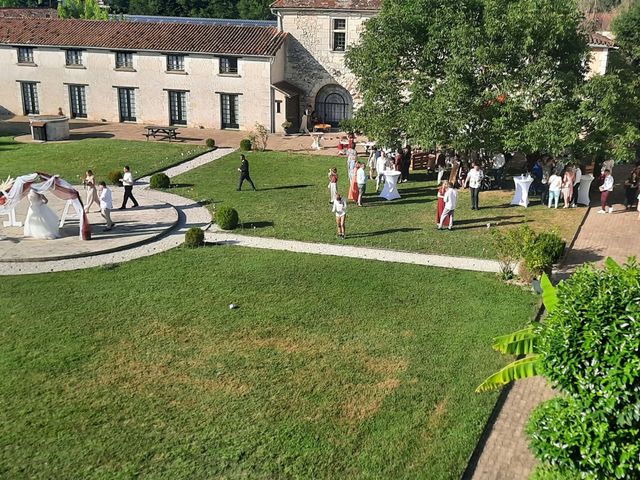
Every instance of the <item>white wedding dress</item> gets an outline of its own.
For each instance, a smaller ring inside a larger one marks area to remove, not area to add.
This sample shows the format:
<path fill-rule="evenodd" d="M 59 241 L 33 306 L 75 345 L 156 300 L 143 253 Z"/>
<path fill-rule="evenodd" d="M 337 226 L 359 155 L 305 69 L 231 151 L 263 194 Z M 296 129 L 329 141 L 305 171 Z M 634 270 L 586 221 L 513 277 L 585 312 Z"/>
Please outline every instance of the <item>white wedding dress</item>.
<path fill-rule="evenodd" d="M 46 204 L 46 198 L 32 190 L 29 190 L 28 197 L 30 204 L 24 225 L 24 236 L 39 239 L 54 239 L 59 237 L 59 220 L 54 212 Z"/>

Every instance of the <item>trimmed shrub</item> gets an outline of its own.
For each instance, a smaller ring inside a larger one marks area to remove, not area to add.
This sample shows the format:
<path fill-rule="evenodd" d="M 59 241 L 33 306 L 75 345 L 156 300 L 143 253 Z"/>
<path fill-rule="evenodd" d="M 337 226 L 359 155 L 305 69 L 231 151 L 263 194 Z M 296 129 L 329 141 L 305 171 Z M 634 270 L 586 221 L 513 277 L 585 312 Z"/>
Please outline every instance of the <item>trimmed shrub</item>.
<path fill-rule="evenodd" d="M 560 283 L 557 289 L 558 304 L 541 325 L 539 348 L 543 374 L 562 395 L 536 409 L 528 426 L 533 451 L 547 472 L 558 472 L 560 475 L 545 478 L 558 478 L 567 473 L 574 473 L 567 478 L 612 479 L 640 479 L 640 443 L 637 438 L 640 427 L 640 359 L 638 353 L 640 338 L 640 268 L 634 260 L 622 268 L 609 259 L 604 270 L 598 270 L 592 266 L 581 267 L 569 280 Z"/>
<path fill-rule="evenodd" d="M 185 246 L 189 248 L 194 248 L 199 247 L 204 245 L 204 239 L 205 235 L 203 230 L 201 228 L 193 227 L 186 232 L 185 237 Z"/>
<path fill-rule="evenodd" d="M 216 146 L 215 140 L 211 138 L 207 138 L 205 142 L 207 148 L 212 149 L 214 149 Z"/>
<path fill-rule="evenodd" d="M 123 172 L 119 170 L 115 171 L 113 171 L 109 172 L 107 176 L 110 184 L 113 185 L 117 186 L 121 186 L 121 181 L 123 177 Z"/>
<path fill-rule="evenodd" d="M 542 233 L 536 236 L 532 244 L 528 246 L 524 253 L 524 258 L 528 271 L 535 276 L 539 276 L 543 273 L 550 274 L 553 264 L 557 262 L 561 257 L 565 248 L 565 242 L 556 231 L 555 232 Z"/>
<path fill-rule="evenodd" d="M 238 212 L 231 207 L 224 205 L 216 209 L 215 215 L 215 219 L 216 223 L 221 229 L 226 230 L 233 230 L 238 227 L 239 219 Z"/>
<path fill-rule="evenodd" d="M 251 140 L 247 139 L 243 139 L 240 143 L 240 150 L 245 151 L 251 151 L 252 147 L 252 143 Z"/>
<path fill-rule="evenodd" d="M 158 173 L 153 175 L 150 179 L 150 187 L 156 189 L 164 189 L 169 188 L 171 183 L 169 178 L 166 174 L 162 173 Z"/>

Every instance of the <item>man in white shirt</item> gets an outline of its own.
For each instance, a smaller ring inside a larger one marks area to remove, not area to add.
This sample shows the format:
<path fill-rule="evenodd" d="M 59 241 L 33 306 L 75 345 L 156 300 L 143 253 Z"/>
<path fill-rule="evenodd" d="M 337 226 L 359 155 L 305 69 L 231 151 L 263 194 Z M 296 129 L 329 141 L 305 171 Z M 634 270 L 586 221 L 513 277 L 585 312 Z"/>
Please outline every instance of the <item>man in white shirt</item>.
<path fill-rule="evenodd" d="M 387 170 L 388 166 L 386 154 L 382 151 L 381 154 L 376 160 L 376 192 L 378 192 L 381 184 L 384 180 L 384 171 Z"/>
<path fill-rule="evenodd" d="M 484 174 L 480 167 L 480 165 L 474 162 L 473 167 L 466 177 L 465 187 L 469 187 L 471 192 L 472 206 L 472 210 L 479 210 L 479 194 Z"/>
<path fill-rule="evenodd" d="M 362 198 L 366 190 L 367 177 L 365 172 L 365 168 L 364 164 L 357 163 L 356 166 L 357 170 L 356 175 L 356 180 L 358 188 L 358 200 L 357 202 L 358 206 L 362 206 Z"/>
<path fill-rule="evenodd" d="M 454 187 L 453 183 L 449 182 L 444 197 L 445 206 L 438 226 L 438 230 L 441 230 L 446 219 L 449 218 L 449 224 L 448 229 L 452 230 L 454 219 L 454 212 L 457 205 L 458 193 Z"/>
<path fill-rule="evenodd" d="M 612 214 L 613 208 L 610 201 L 610 195 L 614 188 L 614 179 L 611 174 L 610 170 L 607 169 L 603 172 L 604 176 L 604 180 L 603 184 L 599 188 L 601 195 L 601 209 L 597 212 L 601 214 L 606 213 Z"/>
<path fill-rule="evenodd" d="M 112 194 L 111 190 L 107 187 L 105 182 L 103 181 L 99 183 L 99 197 L 100 203 L 101 215 L 106 221 L 106 225 L 105 231 L 109 231 L 113 228 L 114 224 L 111 219 L 110 212 L 113 208 L 112 199 Z"/>
<path fill-rule="evenodd" d="M 120 210 L 126 209 L 126 204 L 128 199 L 131 199 L 134 204 L 133 207 L 138 207 L 138 203 L 132 193 L 134 182 L 129 166 L 125 166 L 122 181 L 123 186 L 125 191 L 122 206 L 121 205 Z"/>
<path fill-rule="evenodd" d="M 577 163 L 574 165 L 575 169 L 575 175 L 574 184 L 573 188 L 572 207 L 576 207 L 578 198 L 579 190 L 580 185 L 582 176 L 582 171 L 579 165 Z"/>

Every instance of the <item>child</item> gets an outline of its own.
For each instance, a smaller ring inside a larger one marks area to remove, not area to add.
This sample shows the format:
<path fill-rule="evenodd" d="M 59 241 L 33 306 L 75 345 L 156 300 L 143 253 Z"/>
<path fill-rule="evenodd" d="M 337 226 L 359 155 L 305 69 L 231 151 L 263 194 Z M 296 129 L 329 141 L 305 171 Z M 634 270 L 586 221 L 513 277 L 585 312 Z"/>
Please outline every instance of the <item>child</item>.
<path fill-rule="evenodd" d="M 337 184 L 338 180 L 337 167 L 332 167 L 334 168 L 330 169 L 328 174 L 330 181 L 328 187 L 330 191 L 330 199 L 329 204 L 333 204 L 336 199 L 337 193 Z"/>
<path fill-rule="evenodd" d="M 344 239 L 345 237 L 345 229 L 346 211 L 347 207 L 346 203 L 338 193 L 334 202 L 332 211 L 335 213 L 336 217 L 337 229 L 337 233 L 338 237 Z"/>
<path fill-rule="evenodd" d="M 442 230 L 444 222 L 448 219 L 449 223 L 448 229 L 452 231 L 454 220 L 454 213 L 457 206 L 458 193 L 454 186 L 453 182 L 449 182 L 444 195 L 444 200 L 445 204 L 440 221 L 438 226 L 438 230 Z"/>

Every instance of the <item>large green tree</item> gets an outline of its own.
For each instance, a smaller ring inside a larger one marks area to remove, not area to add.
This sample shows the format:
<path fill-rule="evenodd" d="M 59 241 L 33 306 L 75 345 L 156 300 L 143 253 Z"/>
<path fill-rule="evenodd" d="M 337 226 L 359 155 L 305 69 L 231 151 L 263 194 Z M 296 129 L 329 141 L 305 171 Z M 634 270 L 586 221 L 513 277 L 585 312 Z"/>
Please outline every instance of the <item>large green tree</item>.
<path fill-rule="evenodd" d="M 101 7 L 96 0 L 68 0 L 63 3 L 59 2 L 57 9 L 59 18 L 70 18 L 93 19 L 105 20 L 108 19 L 108 15 L 107 10 Z"/>
<path fill-rule="evenodd" d="M 484 148 L 495 150 L 506 148 L 525 152 L 542 148 L 563 149 L 577 141 L 579 131 L 568 135 L 576 121 L 565 115 L 575 109 L 574 91 L 583 79 L 587 45 L 585 36 L 580 32 L 581 14 L 574 0 L 462 0 L 456 3 L 445 0 L 386 0 L 379 15 L 367 22 L 361 43 L 347 51 L 347 64 L 356 75 L 363 103 L 356 115 L 357 126 L 381 142 L 393 142 L 401 131 L 421 145 L 443 145 L 462 150 Z M 562 140 L 561 145 L 547 140 L 550 133 Z M 558 125 L 564 133 L 558 135 Z"/>

